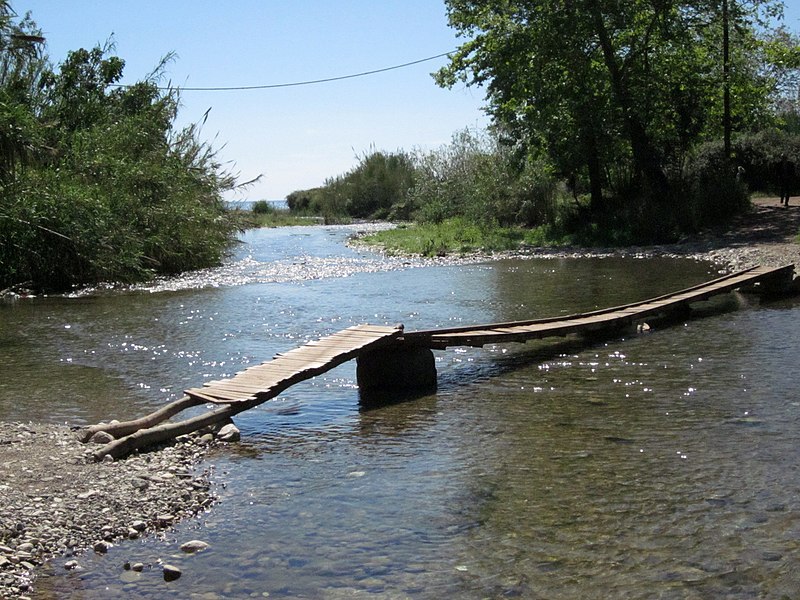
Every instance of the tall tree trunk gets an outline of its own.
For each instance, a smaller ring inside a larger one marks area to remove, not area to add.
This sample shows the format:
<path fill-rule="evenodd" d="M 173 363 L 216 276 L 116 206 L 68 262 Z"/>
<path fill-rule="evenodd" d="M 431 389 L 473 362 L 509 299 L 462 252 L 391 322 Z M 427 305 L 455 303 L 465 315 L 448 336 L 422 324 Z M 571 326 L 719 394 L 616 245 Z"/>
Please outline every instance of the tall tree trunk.
<path fill-rule="evenodd" d="M 731 132 L 732 128 L 731 117 L 730 92 L 730 65 L 729 42 L 729 0 L 722 0 L 723 49 L 723 123 L 724 153 L 726 161 L 730 161 L 731 155 Z"/>
<path fill-rule="evenodd" d="M 596 137 L 593 131 L 589 131 L 587 142 L 586 162 L 588 170 L 590 193 L 590 204 L 592 212 L 596 214 L 602 212 L 605 206 L 602 189 L 603 176 L 601 164 L 599 156 Z"/>
<path fill-rule="evenodd" d="M 637 172 L 643 176 L 646 182 L 652 190 L 662 190 L 667 193 L 669 187 L 668 181 L 661 167 L 658 155 L 650 139 L 634 105 L 629 87 L 624 80 L 622 72 L 615 53 L 613 45 L 597 0 L 590 0 L 588 4 L 604 58 L 604 62 L 609 73 L 613 95 L 623 115 L 623 123 L 630 142 L 634 165 Z"/>

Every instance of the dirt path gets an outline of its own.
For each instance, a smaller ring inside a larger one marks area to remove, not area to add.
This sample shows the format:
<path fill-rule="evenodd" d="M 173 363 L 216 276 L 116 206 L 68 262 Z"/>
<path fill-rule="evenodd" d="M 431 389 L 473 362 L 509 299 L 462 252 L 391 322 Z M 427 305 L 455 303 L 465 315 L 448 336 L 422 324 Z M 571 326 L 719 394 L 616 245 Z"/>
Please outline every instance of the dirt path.
<path fill-rule="evenodd" d="M 713 261 L 732 271 L 759 265 L 770 266 L 778 266 L 791 263 L 797 265 L 800 272 L 800 244 L 797 240 L 800 229 L 800 198 L 794 198 L 788 207 L 781 206 L 778 198 L 761 198 L 753 200 L 753 209 L 750 213 L 737 217 L 732 224 L 724 228 L 710 229 L 699 234 L 688 237 L 678 244 L 656 247 L 669 253 L 684 256 L 690 256 Z"/>

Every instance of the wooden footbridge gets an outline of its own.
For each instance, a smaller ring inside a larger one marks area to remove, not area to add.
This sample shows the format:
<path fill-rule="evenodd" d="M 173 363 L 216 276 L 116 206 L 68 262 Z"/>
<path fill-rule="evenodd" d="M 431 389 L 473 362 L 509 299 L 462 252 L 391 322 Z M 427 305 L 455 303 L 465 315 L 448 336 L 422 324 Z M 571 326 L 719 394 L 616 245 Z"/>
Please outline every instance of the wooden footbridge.
<path fill-rule="evenodd" d="M 187 389 L 184 397 L 143 418 L 128 422 L 96 425 L 82 431 L 81 439 L 105 442 L 93 455 L 97 459 L 122 456 L 134 450 L 215 424 L 277 396 L 292 385 L 319 375 L 353 358 L 358 359 L 357 378 L 361 390 L 409 388 L 436 389 L 435 361 L 431 350 L 457 346 L 475 346 L 532 340 L 574 334 L 593 335 L 617 332 L 658 316 L 689 313 L 691 304 L 735 290 L 750 290 L 766 293 L 784 293 L 793 285 L 794 264 L 776 268 L 757 267 L 721 277 L 712 281 L 644 301 L 569 316 L 411 332 L 404 331 L 403 326 L 356 325 L 287 352 L 275 355 L 272 359 L 237 373 L 234 377 L 206 382 L 200 387 Z M 216 406 L 210 412 L 175 423 L 161 423 L 187 408 L 204 404 Z"/>

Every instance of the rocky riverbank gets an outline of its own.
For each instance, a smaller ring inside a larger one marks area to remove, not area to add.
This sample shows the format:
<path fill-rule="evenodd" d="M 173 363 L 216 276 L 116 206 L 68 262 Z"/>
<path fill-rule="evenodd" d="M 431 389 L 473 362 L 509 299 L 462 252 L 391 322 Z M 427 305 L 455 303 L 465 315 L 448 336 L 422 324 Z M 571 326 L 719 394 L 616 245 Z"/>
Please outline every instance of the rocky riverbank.
<path fill-rule="evenodd" d="M 87 552 L 105 553 L 117 540 L 135 538 L 168 528 L 178 521 L 206 510 L 215 502 L 208 470 L 197 470 L 207 448 L 208 438 L 183 437 L 177 443 L 153 452 L 136 454 L 120 461 L 95 463 L 89 454 L 92 448 L 79 442 L 74 431 L 67 426 L 24 423 L 1 423 L 0 428 L 0 598 L 24 598 L 31 590 L 37 567 L 53 556 L 70 557 L 64 568 L 81 569 L 81 555 Z"/>

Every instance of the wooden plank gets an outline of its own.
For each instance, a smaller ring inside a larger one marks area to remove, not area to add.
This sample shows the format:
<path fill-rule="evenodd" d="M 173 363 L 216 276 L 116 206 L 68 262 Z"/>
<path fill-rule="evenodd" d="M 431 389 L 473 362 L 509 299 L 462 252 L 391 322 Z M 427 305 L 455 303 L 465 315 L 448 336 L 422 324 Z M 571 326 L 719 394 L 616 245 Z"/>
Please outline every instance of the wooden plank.
<path fill-rule="evenodd" d="M 793 269 L 792 264 L 783 267 L 773 268 L 760 267 L 724 276 L 710 282 L 696 285 L 689 288 L 636 303 L 601 310 L 555 318 L 471 326 L 417 332 L 403 333 L 402 340 L 409 340 L 412 344 L 440 348 L 452 345 L 463 345 L 478 346 L 505 341 L 513 341 L 563 335 L 629 323 L 638 318 L 645 318 L 654 314 L 675 310 L 694 302 L 704 301 L 714 295 L 730 292 L 743 286 Z"/>
<path fill-rule="evenodd" d="M 343 350 L 349 350 L 349 348 L 345 349 L 333 347 L 329 348 L 313 348 L 303 347 L 304 352 L 293 352 L 276 354 L 274 360 L 278 361 L 283 359 L 326 360 L 330 360 L 335 358 L 342 353 Z"/>
<path fill-rule="evenodd" d="M 206 393 L 205 389 L 194 388 L 185 390 L 186 394 L 192 397 L 197 398 L 205 402 L 215 403 L 219 403 L 219 399 Z"/>
<path fill-rule="evenodd" d="M 265 380 L 260 384 L 250 384 L 232 379 L 226 381 L 208 382 L 204 384 L 205 389 L 222 390 L 244 392 L 248 392 L 253 393 L 262 390 L 272 382 Z M 281 380 L 275 380 L 271 383 L 276 383 Z"/>
<path fill-rule="evenodd" d="M 266 368 L 249 370 L 245 372 L 236 375 L 233 379 L 244 381 L 248 379 L 267 379 L 271 377 L 283 377 L 297 373 L 300 369 L 293 368 L 286 364 L 282 366 L 275 364 L 277 365 L 265 365 Z"/>
<path fill-rule="evenodd" d="M 404 332 L 402 338 L 410 340 L 424 339 L 433 335 L 440 336 L 446 334 L 484 330 L 507 326 L 520 326 L 561 322 L 588 316 L 594 316 L 613 313 L 619 310 L 636 307 L 683 293 L 703 288 L 715 283 L 723 283 L 736 277 L 745 276 L 756 269 L 755 267 L 733 274 L 729 274 L 712 281 L 699 284 L 654 298 L 615 307 L 606 308 L 584 313 L 549 318 L 482 325 L 471 325 L 413 332 Z M 788 266 L 775 269 L 776 272 L 792 266 Z"/>
<path fill-rule="evenodd" d="M 219 401 L 230 401 L 237 402 L 255 399 L 255 394 L 248 392 L 238 392 L 215 388 L 203 388 L 205 391 L 205 395 L 209 397 L 215 398 Z"/>
<path fill-rule="evenodd" d="M 325 372 L 354 357 L 363 349 L 399 336 L 403 331 L 394 327 L 357 325 L 286 352 L 277 354 L 273 360 L 249 367 L 235 374 L 232 378 L 207 382 L 203 388 L 187 390 L 187 394 L 212 402 L 222 403 L 260 400 L 275 396 L 282 390 L 293 384 Z"/>

